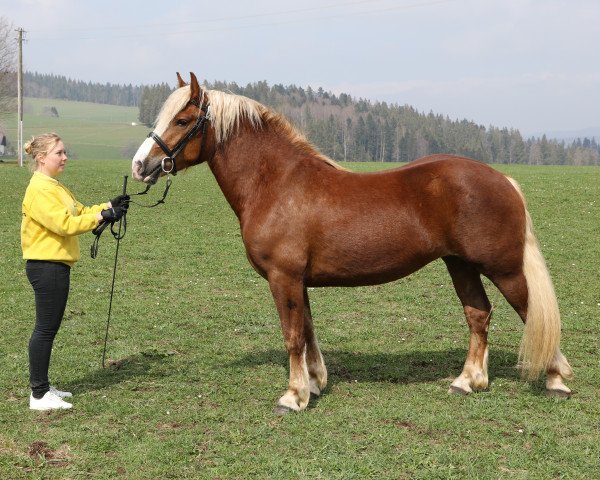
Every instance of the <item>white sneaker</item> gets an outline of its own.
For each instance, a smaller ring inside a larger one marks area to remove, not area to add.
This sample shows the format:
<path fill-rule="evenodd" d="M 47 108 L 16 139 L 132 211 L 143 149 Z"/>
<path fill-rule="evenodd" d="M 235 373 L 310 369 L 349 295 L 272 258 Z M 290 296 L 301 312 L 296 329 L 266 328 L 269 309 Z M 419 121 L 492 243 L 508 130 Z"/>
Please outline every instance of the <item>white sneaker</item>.
<path fill-rule="evenodd" d="M 71 392 L 63 391 L 61 391 L 57 389 L 53 386 L 50 386 L 49 389 L 50 393 L 51 392 L 62 399 L 67 398 L 69 398 L 73 396 Z"/>
<path fill-rule="evenodd" d="M 68 409 L 72 408 L 72 404 L 68 403 L 64 401 L 58 396 L 50 391 L 48 391 L 41 399 L 36 399 L 30 394 L 30 410 L 41 410 L 64 409 Z"/>

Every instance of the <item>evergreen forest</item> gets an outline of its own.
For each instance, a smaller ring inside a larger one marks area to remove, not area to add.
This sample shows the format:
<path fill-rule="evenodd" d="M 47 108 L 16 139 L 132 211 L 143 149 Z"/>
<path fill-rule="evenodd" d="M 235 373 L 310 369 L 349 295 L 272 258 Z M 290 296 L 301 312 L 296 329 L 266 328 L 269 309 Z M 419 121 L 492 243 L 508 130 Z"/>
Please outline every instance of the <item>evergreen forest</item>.
<path fill-rule="evenodd" d="M 519 130 L 481 125 L 469 120 L 452 119 L 441 114 L 420 112 L 411 106 L 372 101 L 343 94 L 335 95 L 320 88 L 277 85 L 269 86 L 265 80 L 241 86 L 233 82 L 205 82 L 206 87 L 249 97 L 283 114 L 298 128 L 325 154 L 337 161 L 408 162 L 429 154 L 444 153 L 463 155 L 488 163 L 547 165 L 600 165 L 600 145 L 595 138 L 581 138 L 568 143 L 543 136 L 539 138 L 523 138 Z M 142 124 L 152 125 L 162 104 L 173 88 L 166 84 L 140 86 L 109 84 L 97 84 L 70 79 L 60 76 L 27 72 L 24 77 L 25 96 L 51 98 L 139 107 L 139 119 Z"/>

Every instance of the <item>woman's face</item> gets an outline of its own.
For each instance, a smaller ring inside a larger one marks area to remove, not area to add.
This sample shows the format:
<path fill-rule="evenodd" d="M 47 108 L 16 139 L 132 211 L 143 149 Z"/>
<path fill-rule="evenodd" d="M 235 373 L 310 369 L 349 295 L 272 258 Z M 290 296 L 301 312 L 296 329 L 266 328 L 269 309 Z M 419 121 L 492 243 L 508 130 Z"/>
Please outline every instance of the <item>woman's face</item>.
<path fill-rule="evenodd" d="M 59 140 L 48 153 L 40 157 L 38 161 L 39 169 L 41 172 L 51 177 L 56 177 L 64 171 L 67 159 L 67 154 L 63 142 Z"/>

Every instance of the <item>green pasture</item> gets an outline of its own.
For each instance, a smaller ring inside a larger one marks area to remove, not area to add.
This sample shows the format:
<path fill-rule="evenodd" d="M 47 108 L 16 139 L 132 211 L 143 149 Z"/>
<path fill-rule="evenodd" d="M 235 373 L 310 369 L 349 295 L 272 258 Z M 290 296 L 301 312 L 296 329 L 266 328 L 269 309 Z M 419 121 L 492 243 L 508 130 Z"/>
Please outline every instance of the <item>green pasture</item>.
<path fill-rule="evenodd" d="M 328 389 L 302 413 L 278 417 L 272 412 L 288 381 L 287 358 L 268 284 L 253 271 L 246 259 L 236 219 L 205 164 L 175 177 L 166 205 L 153 209 L 130 207 L 127 234 L 121 242 L 108 347 L 109 367 L 102 370 L 101 359 L 116 242 L 107 233 L 102 237 L 98 259 L 89 259 L 92 234 L 81 236 L 82 260 L 73 268 L 71 293 L 63 326 L 56 340 L 50 374 L 54 385 L 74 392 L 73 411 L 38 413 L 29 410 L 27 345 L 34 321 L 33 294 L 25 276 L 19 241 L 20 204 L 30 173 L 12 164 L 0 164 L 2 187 L 0 195 L 0 318 L 2 335 L 0 381 L 0 478 L 197 479 L 460 479 L 600 479 L 600 172 L 599 168 L 504 166 L 498 168 L 516 178 L 523 188 L 555 284 L 563 319 L 563 350 L 575 370 L 572 399 L 562 401 L 545 396 L 543 381 L 523 383 L 515 367 L 523 324 L 493 286 L 487 289 L 495 308 L 490 329 L 490 389 L 465 397 L 446 393 L 451 380 L 460 373 L 467 349 L 468 330 L 444 264 L 439 260 L 406 279 L 376 287 L 314 289 L 310 290 L 315 326 L 329 371 Z M 86 204 L 103 201 L 119 193 L 129 160 L 88 161 L 72 160 L 61 180 Z M 85 135 L 74 118 L 72 129 L 55 127 L 84 156 Z M 374 164 L 349 164 L 353 170 L 381 168 Z M 163 181 L 148 195 L 154 200 L 162 195 Z M 45 117 L 38 130 L 54 129 Z M 130 181 L 130 192 L 140 187 Z"/>
<path fill-rule="evenodd" d="M 50 131 L 58 133 L 64 140 L 70 159 L 102 160 L 109 159 L 132 158 L 132 153 L 148 133 L 149 128 L 138 123 L 139 108 L 70 101 L 65 100 L 25 97 L 24 102 L 23 129 L 24 139 L 28 140 L 31 136 Z M 16 149 L 17 139 L 17 128 L 16 113 L 0 120 L 9 140 Z M 53 106 L 58 113 L 58 117 L 49 116 L 48 112 Z"/>

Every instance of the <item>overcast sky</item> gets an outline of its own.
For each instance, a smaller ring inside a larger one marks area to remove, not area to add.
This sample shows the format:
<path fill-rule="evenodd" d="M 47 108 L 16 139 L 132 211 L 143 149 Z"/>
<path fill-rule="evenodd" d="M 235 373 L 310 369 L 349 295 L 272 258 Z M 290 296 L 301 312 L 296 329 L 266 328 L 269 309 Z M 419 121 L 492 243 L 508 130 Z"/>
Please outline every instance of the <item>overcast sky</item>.
<path fill-rule="evenodd" d="M 239 0 L 208 2 L 197 0 L 159 1 L 147 0 L 0 0 L 0 15 L 15 26 L 25 29 L 24 64 L 25 70 L 57 74 L 78 80 L 138 85 L 165 82 L 175 86 L 175 72 L 195 72 L 200 79 L 234 82 L 240 85 L 265 80 L 270 84 L 321 87 L 327 91 L 414 107 L 419 111 L 447 115 L 452 119 L 468 119 L 487 126 L 518 128 L 524 135 L 582 130 L 593 126 L 600 133 L 600 0 L 305 0 L 301 2 L 281 0 Z"/>

